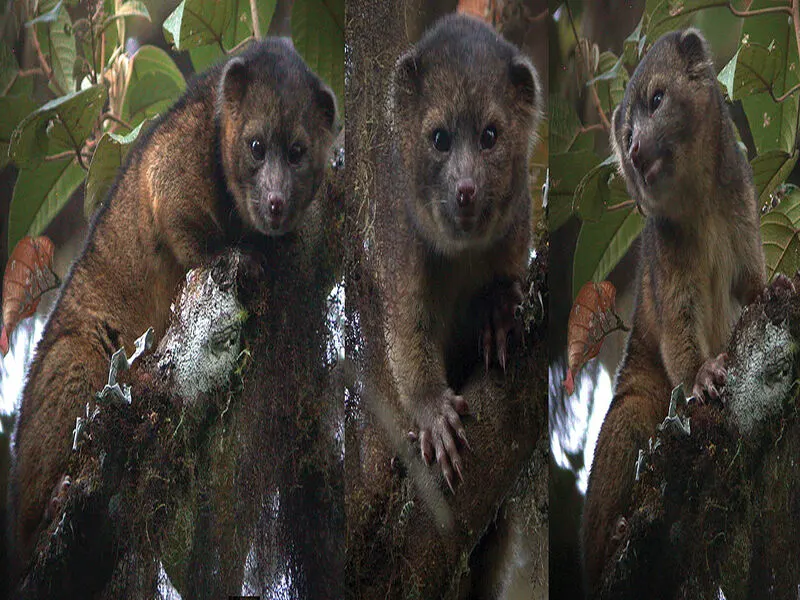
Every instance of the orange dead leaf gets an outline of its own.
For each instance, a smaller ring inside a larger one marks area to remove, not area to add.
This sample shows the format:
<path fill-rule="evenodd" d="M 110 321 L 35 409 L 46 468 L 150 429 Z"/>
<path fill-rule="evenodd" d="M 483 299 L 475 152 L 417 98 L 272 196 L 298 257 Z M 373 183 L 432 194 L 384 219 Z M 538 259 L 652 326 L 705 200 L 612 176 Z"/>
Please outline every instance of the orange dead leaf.
<path fill-rule="evenodd" d="M 60 281 L 52 269 L 54 244 L 45 236 L 33 238 L 26 235 L 16 246 L 10 256 L 6 268 L 3 281 L 2 308 L 2 332 L 0 332 L 0 354 L 5 355 L 9 348 L 10 337 L 18 323 L 23 319 L 33 315 L 37 307 L 42 294 L 58 286 Z"/>
<path fill-rule="evenodd" d="M 473 16 L 486 21 L 489 14 L 489 4 L 488 0 L 459 0 L 457 7 L 457 12 Z"/>
<path fill-rule="evenodd" d="M 571 309 L 568 325 L 568 370 L 564 384 L 569 395 L 574 392 L 575 377 L 583 365 L 598 354 L 606 336 L 616 330 L 628 330 L 615 311 L 616 290 L 610 282 L 604 281 L 600 283 L 588 282 L 580 290 Z"/>

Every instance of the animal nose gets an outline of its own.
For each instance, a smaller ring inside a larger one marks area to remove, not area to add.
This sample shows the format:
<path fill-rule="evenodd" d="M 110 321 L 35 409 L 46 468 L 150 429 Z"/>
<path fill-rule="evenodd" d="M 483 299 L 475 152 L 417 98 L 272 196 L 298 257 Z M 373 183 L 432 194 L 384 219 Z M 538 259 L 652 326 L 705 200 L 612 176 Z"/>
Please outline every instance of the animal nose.
<path fill-rule="evenodd" d="M 632 163 L 637 169 L 641 166 L 640 151 L 640 144 L 639 140 L 635 140 L 631 146 L 629 154 Z"/>
<path fill-rule="evenodd" d="M 280 218 L 285 208 L 285 201 L 281 194 L 273 193 L 269 193 L 267 200 L 268 208 L 270 217 L 274 219 Z"/>
<path fill-rule="evenodd" d="M 460 180 L 457 187 L 458 197 L 458 206 L 461 208 L 465 208 L 472 204 L 476 191 L 475 185 L 472 179 Z"/>

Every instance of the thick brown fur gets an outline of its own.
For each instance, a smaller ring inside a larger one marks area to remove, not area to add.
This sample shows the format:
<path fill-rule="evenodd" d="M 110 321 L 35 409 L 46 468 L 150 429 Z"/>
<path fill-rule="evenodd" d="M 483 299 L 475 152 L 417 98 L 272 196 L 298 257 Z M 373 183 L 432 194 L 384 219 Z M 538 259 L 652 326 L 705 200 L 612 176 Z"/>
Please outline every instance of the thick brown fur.
<path fill-rule="evenodd" d="M 634 465 L 639 448 L 645 448 L 658 423 L 666 417 L 671 390 L 681 383 L 686 394 L 716 398 L 725 379 L 724 356 L 732 328 L 743 306 L 753 301 L 765 284 L 765 265 L 760 236 L 757 201 L 750 166 L 737 145 L 732 122 L 718 87 L 707 44 L 699 32 L 691 29 L 662 36 L 651 48 L 634 73 L 613 119 L 613 146 L 630 193 L 647 220 L 642 234 L 638 278 L 638 294 L 627 348 L 617 374 L 614 398 L 601 430 L 592 465 L 585 504 L 582 535 L 585 571 L 590 595 L 597 593 L 604 568 L 624 533 L 634 477 Z"/>
<path fill-rule="evenodd" d="M 95 214 L 84 249 L 70 269 L 36 352 L 24 391 L 15 437 L 10 497 L 10 540 L 13 581 L 21 579 L 28 568 L 40 533 L 49 526 L 45 511 L 52 497 L 57 497 L 70 460 L 73 429 L 86 404 L 107 380 L 110 355 L 123 345 L 132 354 L 134 340 L 152 326 L 159 340 L 167 325 L 172 302 L 183 275 L 227 246 L 257 244 L 266 236 L 291 232 L 320 184 L 331 141 L 336 108 L 334 97 L 285 40 L 272 39 L 252 43 L 243 54 L 214 67 L 197 78 L 178 102 L 136 143 L 107 198 Z M 256 138 L 261 144 L 256 154 L 252 146 Z"/>
<path fill-rule="evenodd" d="M 527 184 L 529 155 L 541 112 L 540 88 L 535 71 L 519 51 L 482 22 L 459 14 L 440 19 L 413 49 L 398 60 L 393 75 L 390 102 L 392 131 L 398 167 L 389 187 L 387 223 L 378 228 L 380 271 L 387 308 L 386 328 L 390 365 L 402 402 L 412 415 L 424 458 L 430 465 L 435 456 L 451 488 L 462 474 L 461 450 L 467 439 L 460 417 L 468 411 L 464 400 L 455 393 L 463 348 L 475 349 L 482 340 L 486 357 L 495 350 L 500 363 L 505 364 L 506 338 L 513 325 L 514 309 L 521 298 L 519 285 L 529 259 L 531 202 Z M 478 328 L 468 325 L 480 321 Z"/>

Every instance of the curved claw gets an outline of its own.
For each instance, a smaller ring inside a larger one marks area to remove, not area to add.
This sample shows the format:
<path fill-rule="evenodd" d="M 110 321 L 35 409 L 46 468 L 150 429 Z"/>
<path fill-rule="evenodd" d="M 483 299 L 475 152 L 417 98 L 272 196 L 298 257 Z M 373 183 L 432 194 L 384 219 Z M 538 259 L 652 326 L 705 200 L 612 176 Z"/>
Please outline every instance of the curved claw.
<path fill-rule="evenodd" d="M 468 405 L 462 397 L 448 389 L 417 415 L 416 421 L 419 428 L 419 435 L 414 434 L 414 438 L 418 437 L 420 444 L 420 452 L 426 465 L 431 466 L 435 460 L 438 464 L 448 486 L 454 494 L 457 482 L 463 482 L 463 464 L 459 446 L 470 448 L 460 416 L 468 413 Z"/>
<path fill-rule="evenodd" d="M 725 352 L 716 357 L 705 361 L 698 371 L 692 391 L 693 394 L 701 403 L 705 397 L 715 401 L 721 399 L 721 392 L 727 380 L 727 370 L 725 366 L 729 357 Z"/>
<path fill-rule="evenodd" d="M 508 360 L 508 339 L 517 329 L 516 310 L 524 298 L 518 281 L 506 282 L 496 282 L 488 294 L 483 326 L 481 336 L 481 348 L 484 359 L 485 367 L 487 372 L 491 361 L 493 350 L 501 367 L 505 372 Z"/>

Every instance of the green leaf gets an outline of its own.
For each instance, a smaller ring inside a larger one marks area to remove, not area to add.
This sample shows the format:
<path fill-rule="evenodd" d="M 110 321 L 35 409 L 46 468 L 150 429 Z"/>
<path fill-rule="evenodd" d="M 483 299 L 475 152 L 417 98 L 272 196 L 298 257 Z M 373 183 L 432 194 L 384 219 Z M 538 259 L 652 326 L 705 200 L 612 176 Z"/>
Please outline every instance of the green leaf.
<path fill-rule="evenodd" d="M 146 119 L 154 116 L 165 110 L 184 92 L 186 85 L 184 78 L 172 59 L 166 52 L 153 46 L 143 46 L 134 55 L 132 61 L 130 81 L 122 107 L 122 119 L 134 126 Z"/>
<path fill-rule="evenodd" d="M 250 14 L 249 1 L 243 0 L 183 0 L 164 22 L 163 27 L 167 40 L 178 50 L 186 50 L 212 44 L 230 49 L 239 41 L 252 34 L 249 15 Z M 235 40 L 230 46 L 225 46 L 225 41 Z M 225 40 L 226 34 L 231 37 Z"/>
<path fill-rule="evenodd" d="M 795 274 L 800 266 L 800 201 L 800 193 L 796 190 L 784 198 L 776 208 L 761 217 L 761 235 L 766 261 L 768 281 L 777 273 L 783 273 L 791 277 Z"/>
<path fill-rule="evenodd" d="M 6 96 L 0 98 L 0 113 L 3 117 L 0 121 L 0 169 L 6 166 L 9 161 L 9 148 L 13 132 L 21 121 L 32 111 L 36 108 L 35 102 L 28 96 Z"/>
<path fill-rule="evenodd" d="M 19 69 L 17 61 L 12 52 L 5 43 L 0 42 L 0 93 L 7 89 L 11 83 L 17 76 Z"/>
<path fill-rule="evenodd" d="M 146 19 L 148 21 L 152 21 L 150 14 L 144 2 L 136 0 L 129 0 L 122 4 L 118 10 L 104 21 L 103 28 L 104 30 L 109 25 L 119 19 L 131 17 L 137 17 Z"/>
<path fill-rule="evenodd" d="M 566 152 L 574 142 L 580 129 L 581 125 L 576 112 L 573 108 L 570 102 L 555 94 L 551 94 L 549 100 L 548 106 L 550 119 L 550 134 L 549 141 L 551 153 L 555 154 Z"/>
<path fill-rule="evenodd" d="M 780 103 L 775 103 L 767 92 L 744 97 L 742 103 L 758 153 L 762 154 L 770 150 L 777 149 L 790 153 L 794 150 L 797 135 L 799 94 L 795 93 Z M 800 82 L 797 47 L 793 25 L 787 15 L 776 14 L 744 19 L 742 38 L 749 45 L 780 49 L 779 68 L 773 80 L 773 92 L 777 98 Z M 775 5 L 768 0 L 756 0 L 749 9 L 754 10 Z"/>
<path fill-rule="evenodd" d="M 344 101 L 344 0 L 296 0 L 292 10 L 291 27 L 294 46 L 312 70 L 320 76 L 332 89 L 336 96 L 340 114 L 338 118 L 343 119 Z"/>
<path fill-rule="evenodd" d="M 122 136 L 111 133 L 105 133 L 97 144 L 87 176 L 84 203 L 84 214 L 88 220 L 97 207 L 102 201 L 116 178 L 118 171 L 122 165 L 128 152 L 144 126 L 145 122 L 141 122 L 130 134 Z"/>
<path fill-rule="evenodd" d="M 200 72 L 224 58 L 226 53 L 254 34 L 251 9 L 249 0 L 226 0 L 222 2 L 212 2 L 213 6 L 222 12 L 211 14 L 210 18 L 205 18 L 205 3 L 192 0 L 184 0 L 164 23 L 165 31 L 178 49 L 188 49 L 195 71 Z M 275 10 L 275 0 L 257 0 L 256 5 L 260 30 L 263 36 L 267 31 Z"/>
<path fill-rule="evenodd" d="M 600 56 L 598 70 L 601 74 L 589 81 L 586 85 L 594 85 L 597 91 L 603 111 L 607 114 L 611 114 L 615 108 L 622 100 L 629 77 L 622 60 L 617 58 L 612 52 L 603 52 Z"/>
<path fill-rule="evenodd" d="M 566 222 L 573 213 L 573 199 L 576 190 L 585 175 L 601 161 L 593 151 L 574 151 L 572 152 L 551 154 L 549 158 L 550 180 L 550 187 L 548 198 L 547 220 L 550 231 L 554 231 Z"/>
<path fill-rule="evenodd" d="M 646 38 L 642 33 L 643 19 L 641 19 L 636 28 L 624 41 L 623 48 L 623 53 L 621 57 L 625 64 L 632 67 L 637 65 L 640 59 Z"/>
<path fill-rule="evenodd" d="M 26 117 L 19 125 L 12 135 L 9 152 L 10 158 L 20 167 L 34 167 L 40 163 L 44 157 L 70 150 L 77 150 L 81 148 L 91 132 L 107 98 L 107 92 L 104 85 L 98 85 L 79 91 L 68 94 L 47 103 Z"/>
<path fill-rule="evenodd" d="M 645 10 L 645 28 L 649 45 L 666 33 L 687 27 L 690 23 L 695 12 L 700 9 L 719 5 L 719 0 L 647 0 Z"/>
<path fill-rule="evenodd" d="M 643 228 L 644 221 L 634 207 L 613 211 L 606 211 L 599 222 L 583 222 L 576 246 L 573 265 L 573 298 L 585 283 L 589 281 L 599 282 L 604 280 L 628 250 Z"/>
<path fill-rule="evenodd" d="M 738 100 L 754 94 L 768 92 L 780 75 L 785 62 L 782 58 L 783 53 L 777 45 L 769 48 L 754 44 L 749 44 L 740 47 L 734 56 L 720 72 L 718 79 L 724 85 L 731 100 Z"/>
<path fill-rule="evenodd" d="M 583 178 L 575 191 L 573 205 L 583 221 L 599 221 L 604 213 L 606 207 L 619 205 L 621 203 L 630 201 L 625 182 L 618 172 L 616 157 L 611 156 L 595 167 Z"/>
<path fill-rule="evenodd" d="M 35 169 L 20 169 L 14 189 L 9 215 L 9 248 L 15 247 L 18 241 L 26 235 L 39 236 L 67 202 L 84 179 L 85 172 L 74 159 L 67 159 L 45 162 Z"/>
<path fill-rule="evenodd" d="M 784 182 L 791 172 L 798 159 L 798 151 L 791 154 L 778 150 L 774 150 L 755 157 L 751 163 L 758 201 L 758 206 L 762 207 L 766 205 L 775 189 Z"/>
<path fill-rule="evenodd" d="M 195 73 L 203 72 L 213 65 L 225 58 L 227 55 L 218 45 L 214 44 L 190 49 L 189 54 Z"/>
<path fill-rule="evenodd" d="M 48 57 L 48 61 L 53 72 L 53 76 L 60 90 L 51 85 L 54 92 L 67 94 L 76 90 L 76 83 L 73 74 L 77 55 L 75 38 L 71 19 L 62 2 L 58 2 L 52 10 L 28 22 L 28 26 L 34 27 L 43 53 Z"/>

